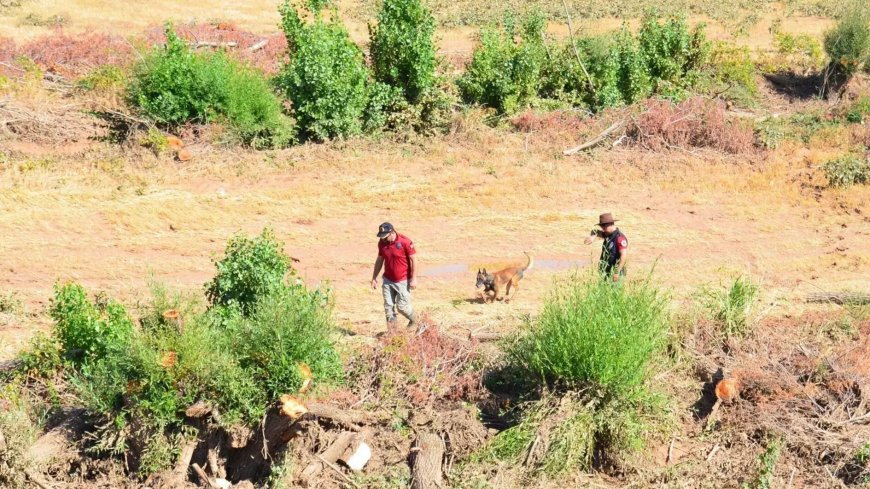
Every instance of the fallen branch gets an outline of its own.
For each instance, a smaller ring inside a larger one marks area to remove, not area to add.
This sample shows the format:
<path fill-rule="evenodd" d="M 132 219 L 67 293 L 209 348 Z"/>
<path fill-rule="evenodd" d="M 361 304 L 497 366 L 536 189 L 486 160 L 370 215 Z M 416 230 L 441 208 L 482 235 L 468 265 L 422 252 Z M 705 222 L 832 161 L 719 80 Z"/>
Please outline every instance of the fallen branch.
<path fill-rule="evenodd" d="M 198 464 L 194 463 L 191 466 L 200 479 L 212 489 L 218 489 L 218 486 L 214 484 L 214 483 L 207 475 L 204 471 Z"/>
<path fill-rule="evenodd" d="M 345 431 L 340 433 L 333 443 L 328 446 L 321 454 L 317 454 L 315 457 L 321 461 L 314 460 L 307 465 L 300 475 L 302 481 L 308 483 L 322 471 L 324 464 L 334 463 L 338 460 L 353 440 L 353 432 Z"/>
<path fill-rule="evenodd" d="M 716 444 L 711 450 L 708 454 L 706 458 L 706 462 L 709 462 L 718 451 L 720 449 L 720 445 Z"/>
<path fill-rule="evenodd" d="M 615 131 L 623 125 L 625 121 L 621 120 L 613 124 L 594 138 L 578 146 L 564 151 L 562 155 L 569 156 L 576 153 L 595 146 L 604 140 L 609 135 Z"/>
<path fill-rule="evenodd" d="M 268 44 L 269 40 L 268 39 L 264 39 L 247 48 L 248 53 L 249 52 L 255 52 L 263 48 Z"/>
<path fill-rule="evenodd" d="M 811 293 L 806 300 L 811 303 L 832 303 L 842 305 L 865 305 L 870 304 L 870 294 L 854 293 L 842 292 L 838 293 L 830 292 Z"/>
<path fill-rule="evenodd" d="M 193 50 L 198 49 L 204 47 L 210 47 L 214 48 L 221 47 L 227 47 L 234 48 L 238 46 L 238 43 L 233 41 L 227 42 L 200 41 L 199 41 L 190 46 Z"/>

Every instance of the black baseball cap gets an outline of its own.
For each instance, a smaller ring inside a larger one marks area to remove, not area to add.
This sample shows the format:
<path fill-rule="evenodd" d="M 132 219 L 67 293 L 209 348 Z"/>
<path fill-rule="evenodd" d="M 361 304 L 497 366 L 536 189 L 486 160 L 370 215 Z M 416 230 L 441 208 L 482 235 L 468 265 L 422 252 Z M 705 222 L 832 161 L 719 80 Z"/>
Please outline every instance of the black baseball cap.
<path fill-rule="evenodd" d="M 388 222 L 383 222 L 379 227 L 377 235 L 378 238 L 383 238 L 390 234 L 390 233 L 394 231 L 392 224 Z"/>

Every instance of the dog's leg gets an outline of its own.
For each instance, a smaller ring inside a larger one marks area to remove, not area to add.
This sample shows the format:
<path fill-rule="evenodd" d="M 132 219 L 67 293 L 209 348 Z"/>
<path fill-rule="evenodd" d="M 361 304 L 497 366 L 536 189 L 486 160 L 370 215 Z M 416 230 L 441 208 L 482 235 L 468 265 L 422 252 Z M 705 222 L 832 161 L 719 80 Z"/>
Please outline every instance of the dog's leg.
<path fill-rule="evenodd" d="M 519 280 L 515 280 L 517 281 L 512 281 L 513 285 L 513 292 L 510 299 L 513 300 L 515 297 L 519 287 Z"/>
<path fill-rule="evenodd" d="M 498 300 L 500 300 L 499 297 L 499 292 L 500 292 L 498 284 L 494 284 L 493 289 L 493 293 L 491 301 L 491 303 L 493 303 Z"/>
<path fill-rule="evenodd" d="M 507 282 L 506 287 L 504 300 L 505 304 L 510 302 L 512 297 L 511 295 L 512 285 L 515 289 L 515 287 L 513 279 L 512 279 Z"/>

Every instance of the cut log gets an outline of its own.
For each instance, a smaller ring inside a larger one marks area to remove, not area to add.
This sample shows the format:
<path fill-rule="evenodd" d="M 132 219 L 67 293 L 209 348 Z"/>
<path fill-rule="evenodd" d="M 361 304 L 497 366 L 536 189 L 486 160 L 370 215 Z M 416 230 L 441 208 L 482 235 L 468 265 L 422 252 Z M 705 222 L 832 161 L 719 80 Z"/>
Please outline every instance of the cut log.
<path fill-rule="evenodd" d="M 411 489 L 440 489 L 442 487 L 442 462 L 445 448 L 444 443 L 439 435 L 432 433 L 423 433 L 416 439 L 412 449 L 412 459 L 411 464 L 412 480 Z"/>
<path fill-rule="evenodd" d="M 370 429 L 364 429 L 361 432 L 354 434 L 348 446 L 339 459 L 343 463 L 352 470 L 357 472 L 361 471 L 371 458 L 372 453 L 371 449 L 370 440 L 374 437 L 374 432 Z"/>
<path fill-rule="evenodd" d="M 267 473 L 272 458 L 285 447 L 288 441 L 305 429 L 296 422 L 305 418 L 294 419 L 282 414 L 280 407 L 276 406 L 268 411 L 262 423 L 250 432 L 250 438 L 243 447 L 231 451 L 228 458 L 227 472 L 231 480 L 255 480 Z"/>
<path fill-rule="evenodd" d="M 186 480 L 188 471 L 188 469 L 198 442 L 198 439 L 193 439 L 191 440 L 186 440 L 180 451 L 174 470 L 177 477 L 181 480 Z"/>
<path fill-rule="evenodd" d="M 331 463 L 335 463 L 345 451 L 354 437 L 354 432 L 344 431 L 339 434 L 335 441 L 326 448 L 323 453 L 319 454 L 320 459 L 317 458 L 306 466 L 300 475 L 300 481 L 307 485 L 310 484 L 311 480 L 319 474 L 324 468 L 324 462 Z"/>
<path fill-rule="evenodd" d="M 837 293 L 831 292 L 820 292 L 820 293 L 809 294 L 807 301 L 813 303 L 832 303 L 842 305 L 865 305 L 870 304 L 870 294 L 854 293 L 841 292 Z"/>

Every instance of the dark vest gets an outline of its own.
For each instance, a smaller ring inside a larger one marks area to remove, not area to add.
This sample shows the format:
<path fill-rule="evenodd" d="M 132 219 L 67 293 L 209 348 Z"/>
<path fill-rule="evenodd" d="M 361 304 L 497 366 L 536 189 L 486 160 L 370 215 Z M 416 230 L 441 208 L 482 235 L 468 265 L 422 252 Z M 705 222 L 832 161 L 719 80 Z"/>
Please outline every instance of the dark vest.
<path fill-rule="evenodd" d="M 609 236 L 605 236 L 602 246 L 602 250 L 600 260 L 600 268 L 603 273 L 610 273 L 621 257 L 621 253 L 618 249 L 617 244 L 618 239 L 625 236 L 618 228 L 614 233 Z"/>

